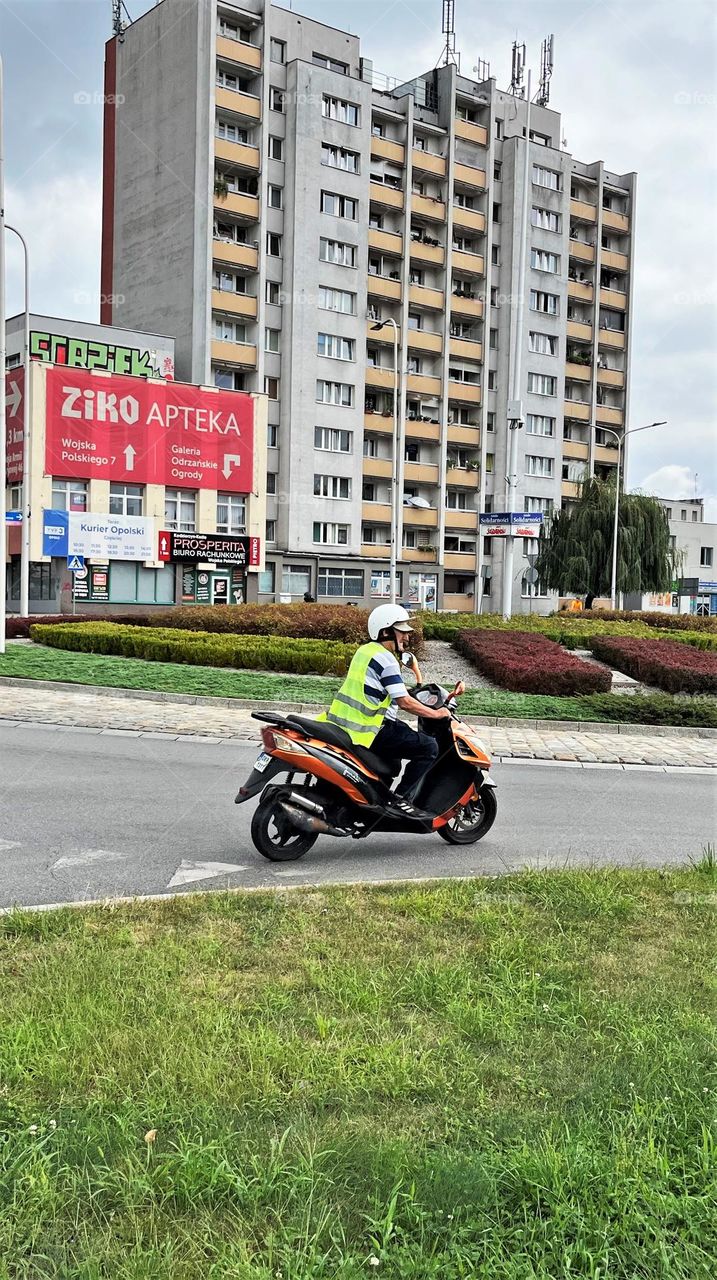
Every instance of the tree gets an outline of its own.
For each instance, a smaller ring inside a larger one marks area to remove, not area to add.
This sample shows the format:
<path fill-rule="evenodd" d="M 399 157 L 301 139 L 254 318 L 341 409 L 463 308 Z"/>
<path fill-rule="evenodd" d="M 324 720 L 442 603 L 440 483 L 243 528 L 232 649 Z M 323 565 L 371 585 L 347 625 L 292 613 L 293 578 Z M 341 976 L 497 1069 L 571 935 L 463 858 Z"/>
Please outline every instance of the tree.
<path fill-rule="evenodd" d="M 554 515 L 549 526 L 541 532 L 538 557 L 535 565 L 541 582 L 551 590 L 585 596 L 585 608 L 591 608 L 595 597 L 610 595 L 615 494 L 614 484 L 592 478 L 583 483 L 577 502 Z M 666 512 L 657 500 L 646 495 L 625 493 L 620 496 L 617 574 L 617 591 L 628 592 L 664 591 L 670 588 L 675 564 Z"/>

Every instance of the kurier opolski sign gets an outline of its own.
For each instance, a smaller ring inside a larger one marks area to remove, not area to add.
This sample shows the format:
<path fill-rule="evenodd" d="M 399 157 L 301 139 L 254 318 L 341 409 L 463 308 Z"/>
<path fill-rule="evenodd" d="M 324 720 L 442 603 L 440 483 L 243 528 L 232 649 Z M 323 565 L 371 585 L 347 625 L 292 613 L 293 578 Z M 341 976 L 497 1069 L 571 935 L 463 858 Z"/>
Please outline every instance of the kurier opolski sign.
<path fill-rule="evenodd" d="M 126 560 L 153 561 L 156 557 L 155 521 L 153 517 L 118 517 L 102 514 L 69 512 L 57 509 L 46 509 L 43 513 L 43 555 L 67 557 L 79 556 L 101 560 Z"/>
<path fill-rule="evenodd" d="M 45 471 L 49 475 L 244 493 L 252 491 L 254 400 L 242 393 L 209 389 L 186 384 L 151 381 L 119 375 L 106 375 L 56 366 L 47 370 L 46 439 Z"/>

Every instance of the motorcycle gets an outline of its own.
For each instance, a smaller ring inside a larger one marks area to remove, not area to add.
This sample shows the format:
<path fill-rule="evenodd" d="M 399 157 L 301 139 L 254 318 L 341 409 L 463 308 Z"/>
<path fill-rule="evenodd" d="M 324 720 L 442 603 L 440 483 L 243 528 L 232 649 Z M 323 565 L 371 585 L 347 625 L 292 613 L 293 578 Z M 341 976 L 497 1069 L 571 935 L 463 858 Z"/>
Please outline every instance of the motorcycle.
<path fill-rule="evenodd" d="M 355 745 L 345 731 L 335 725 L 295 714 L 253 712 L 251 717 L 265 723 L 261 733 L 263 749 L 235 799 L 237 805 L 262 794 L 251 821 L 251 837 L 258 852 L 271 861 L 295 861 L 311 849 L 320 835 L 360 839 L 375 833 L 436 834 L 451 845 L 473 844 L 487 834 L 497 817 L 496 785 L 489 773 L 491 760 L 477 735 L 457 716 L 455 699 L 437 684 L 416 685 L 412 696 L 432 707 L 448 706 L 451 718 L 419 720 L 419 728 L 437 738 L 439 754 L 415 787 L 409 800 L 429 817 L 419 818 L 391 788 L 396 770 L 369 749 Z M 280 774 L 288 775 L 281 783 L 272 781 Z"/>

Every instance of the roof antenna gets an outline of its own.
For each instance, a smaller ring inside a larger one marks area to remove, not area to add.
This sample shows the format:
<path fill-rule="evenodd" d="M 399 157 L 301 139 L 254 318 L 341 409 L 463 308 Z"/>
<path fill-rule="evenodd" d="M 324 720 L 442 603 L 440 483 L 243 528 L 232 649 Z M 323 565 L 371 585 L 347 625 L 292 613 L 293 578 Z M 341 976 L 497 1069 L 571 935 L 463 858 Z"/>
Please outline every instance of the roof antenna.
<path fill-rule="evenodd" d="M 118 37 L 119 42 L 122 43 L 124 39 L 124 35 L 127 25 L 131 25 L 132 21 L 131 17 L 123 0 L 112 0 L 112 27 L 113 35 Z M 126 22 L 123 17 L 123 9 L 127 20 Z"/>
<path fill-rule="evenodd" d="M 538 92 L 535 100 L 537 105 L 544 107 L 548 105 L 550 88 L 549 84 L 553 70 L 554 35 L 550 34 L 543 42 L 541 46 L 541 68 Z"/>
<path fill-rule="evenodd" d="M 460 71 L 460 56 L 456 51 L 455 20 L 455 0 L 443 0 L 442 21 L 442 32 L 445 37 L 445 44 L 441 55 L 443 65 L 454 65 Z"/>
<path fill-rule="evenodd" d="M 514 96 L 523 97 L 524 95 L 523 80 L 526 57 L 526 48 L 525 43 L 521 44 L 514 40 L 512 47 L 512 59 L 511 80 L 509 92 Z"/>

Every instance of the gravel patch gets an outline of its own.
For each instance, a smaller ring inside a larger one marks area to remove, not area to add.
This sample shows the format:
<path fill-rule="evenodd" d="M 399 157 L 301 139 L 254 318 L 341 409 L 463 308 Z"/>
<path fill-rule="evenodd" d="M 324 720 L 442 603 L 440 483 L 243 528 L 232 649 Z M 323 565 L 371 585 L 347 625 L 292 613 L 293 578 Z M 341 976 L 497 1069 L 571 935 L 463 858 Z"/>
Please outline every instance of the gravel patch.
<path fill-rule="evenodd" d="M 451 689 L 458 680 L 464 680 L 466 688 L 499 691 L 499 687 L 486 679 L 468 659 L 457 653 L 449 642 L 437 640 L 426 640 L 424 646 L 424 656 L 420 661 L 421 671 L 425 682 L 435 682 Z"/>

